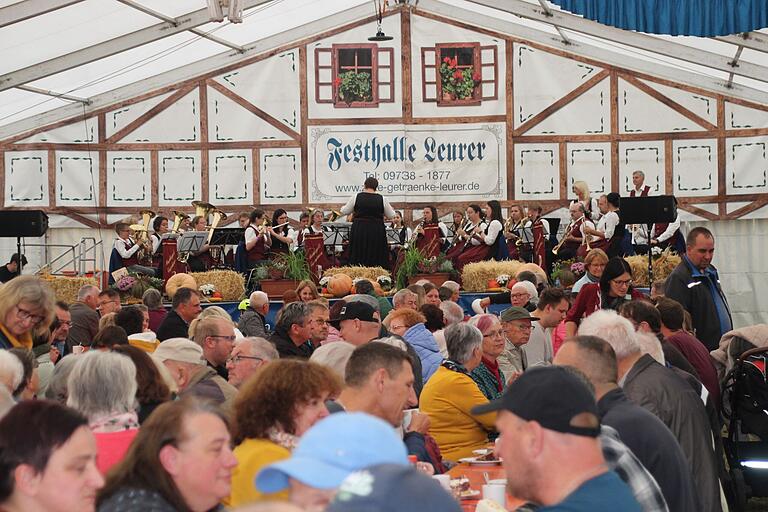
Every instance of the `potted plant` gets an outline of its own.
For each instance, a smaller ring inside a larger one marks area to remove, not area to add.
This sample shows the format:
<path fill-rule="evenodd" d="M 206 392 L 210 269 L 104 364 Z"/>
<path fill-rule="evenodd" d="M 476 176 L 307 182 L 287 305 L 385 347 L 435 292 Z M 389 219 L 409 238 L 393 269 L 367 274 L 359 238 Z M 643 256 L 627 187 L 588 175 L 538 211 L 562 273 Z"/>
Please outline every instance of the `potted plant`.
<path fill-rule="evenodd" d="M 122 277 L 111 287 L 118 291 L 121 297 L 121 302 L 126 303 L 136 303 L 140 302 L 145 291 L 151 288 L 155 288 L 162 292 L 164 284 L 162 280 L 142 274 L 134 273 L 130 273 Z"/>
<path fill-rule="evenodd" d="M 457 103 L 466 104 L 479 102 L 476 97 L 477 86 L 481 83 L 481 73 L 474 71 L 472 66 L 464 68 L 458 68 L 457 58 L 445 57 L 442 61 L 439 70 L 440 74 L 441 94 L 439 103 Z"/>
<path fill-rule="evenodd" d="M 338 97 L 340 101 L 350 106 L 355 103 L 368 103 L 373 101 L 373 97 L 371 79 L 370 73 L 353 71 L 348 71 L 338 75 L 335 81 Z"/>
<path fill-rule="evenodd" d="M 453 267 L 452 263 L 442 255 L 431 258 L 425 258 L 422 252 L 414 245 L 407 249 L 402 263 L 398 271 L 397 277 L 397 286 L 401 289 L 422 279 L 426 279 L 438 286 L 450 278 Z"/>
<path fill-rule="evenodd" d="M 269 262 L 267 268 L 269 279 L 262 279 L 260 282 L 261 290 L 265 292 L 271 298 L 281 298 L 284 292 L 291 289 L 295 289 L 300 281 L 310 279 L 310 269 L 303 251 L 297 251 L 293 252 L 289 251 L 278 255 Z"/>

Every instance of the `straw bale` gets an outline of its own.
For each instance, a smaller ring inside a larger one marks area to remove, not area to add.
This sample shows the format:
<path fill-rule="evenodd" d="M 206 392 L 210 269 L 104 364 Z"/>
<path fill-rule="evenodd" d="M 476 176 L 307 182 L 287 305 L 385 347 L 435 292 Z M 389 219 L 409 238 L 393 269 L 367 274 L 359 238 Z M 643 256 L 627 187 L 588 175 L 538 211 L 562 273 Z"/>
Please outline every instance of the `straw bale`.
<path fill-rule="evenodd" d="M 216 290 L 220 292 L 224 301 L 238 301 L 243 298 L 245 291 L 245 281 L 244 277 L 241 273 L 230 270 L 213 270 L 205 272 L 190 273 L 197 283 L 198 287 L 205 284 L 213 284 Z"/>
<path fill-rule="evenodd" d="M 512 276 L 516 275 L 523 264 L 515 260 L 499 261 L 491 260 L 465 264 L 462 273 L 462 285 L 465 290 L 471 292 L 484 292 L 487 288 L 488 281 L 495 278 L 500 275 L 505 274 Z"/>
<path fill-rule="evenodd" d="M 681 261 L 681 257 L 676 253 L 670 249 L 666 249 L 661 255 L 653 260 L 652 265 L 654 279 L 664 279 L 670 275 L 674 269 Z M 635 255 L 624 258 L 629 264 L 632 270 L 632 276 L 635 286 L 645 287 L 649 287 L 648 266 L 648 256 Z"/>
<path fill-rule="evenodd" d="M 54 291 L 56 299 L 69 303 L 74 302 L 77 298 L 77 291 L 83 286 L 88 284 L 98 286 L 97 280 L 92 277 L 78 277 L 56 276 L 49 274 L 44 274 L 39 277 L 48 283 Z"/>

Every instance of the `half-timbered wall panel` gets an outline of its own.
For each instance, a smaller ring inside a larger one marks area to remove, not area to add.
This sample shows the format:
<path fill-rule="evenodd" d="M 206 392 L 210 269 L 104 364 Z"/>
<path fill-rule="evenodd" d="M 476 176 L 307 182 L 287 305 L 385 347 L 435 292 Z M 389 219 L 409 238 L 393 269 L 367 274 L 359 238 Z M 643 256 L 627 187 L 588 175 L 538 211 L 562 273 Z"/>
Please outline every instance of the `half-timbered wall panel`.
<path fill-rule="evenodd" d="M 381 29 L 395 39 L 381 42 L 367 41 L 377 28 L 372 18 L 291 43 L 218 70 L 99 109 L 85 111 L 77 118 L 38 128 L 0 142 L 0 178 L 4 208 L 45 208 L 54 215 L 53 226 L 69 224 L 55 219 L 59 214 L 88 227 L 110 224 L 147 207 L 167 215 L 173 208 L 191 212 L 191 200 L 205 200 L 234 213 L 260 204 L 295 211 L 308 202 L 326 209 L 340 205 L 369 172 L 376 174 L 395 205 L 409 212 L 426 204 L 462 209 L 466 203 L 500 199 L 506 209 L 513 201 L 542 204 L 547 212 L 564 213 L 574 180 L 585 180 L 594 194 L 615 190 L 627 193 L 633 170 L 643 170 L 654 193 L 676 194 L 684 219 L 768 218 L 768 160 L 768 107 L 613 66 L 517 37 L 513 25 L 508 33 L 499 33 L 422 10 L 399 7 L 385 14 Z M 340 97 L 340 81 L 350 71 L 366 73 L 372 81 L 369 96 L 358 100 Z M 469 84 L 462 93 L 439 72 L 446 59 Z M 343 170 L 327 168 L 343 162 Z"/>

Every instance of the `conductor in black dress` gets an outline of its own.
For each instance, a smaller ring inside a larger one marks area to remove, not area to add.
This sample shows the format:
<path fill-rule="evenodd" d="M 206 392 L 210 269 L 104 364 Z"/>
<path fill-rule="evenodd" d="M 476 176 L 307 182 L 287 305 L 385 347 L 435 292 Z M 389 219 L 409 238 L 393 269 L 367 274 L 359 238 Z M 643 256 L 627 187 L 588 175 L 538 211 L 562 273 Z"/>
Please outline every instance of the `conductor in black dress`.
<path fill-rule="evenodd" d="M 351 198 L 341 210 L 342 214 L 346 215 L 354 213 L 350 236 L 350 264 L 365 266 L 381 266 L 388 269 L 389 263 L 389 250 L 387 245 L 384 221 L 384 217 L 392 218 L 396 213 L 388 201 L 377 192 L 378 180 L 370 176 L 364 182 L 363 191 Z"/>

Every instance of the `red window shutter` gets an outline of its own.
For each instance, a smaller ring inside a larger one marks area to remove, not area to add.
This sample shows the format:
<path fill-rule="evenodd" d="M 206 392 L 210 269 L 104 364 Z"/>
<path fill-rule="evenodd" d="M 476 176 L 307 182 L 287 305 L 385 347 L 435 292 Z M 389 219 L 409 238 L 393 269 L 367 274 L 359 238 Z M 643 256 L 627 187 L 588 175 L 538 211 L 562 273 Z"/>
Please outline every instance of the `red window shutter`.
<path fill-rule="evenodd" d="M 378 71 L 377 74 L 378 81 L 377 85 L 378 91 L 378 103 L 387 103 L 394 102 L 395 88 L 395 84 L 394 75 L 395 71 L 394 58 L 394 48 L 377 48 L 378 55 L 377 64 Z"/>
<path fill-rule="evenodd" d="M 482 78 L 480 84 L 481 100 L 494 100 L 498 99 L 498 49 L 496 45 L 480 46 L 480 70 Z"/>
<path fill-rule="evenodd" d="M 334 103 L 335 89 L 333 82 L 334 77 L 333 68 L 333 51 L 329 48 L 315 48 L 315 99 L 317 103 Z"/>
<path fill-rule="evenodd" d="M 435 47 L 422 47 L 421 52 L 422 84 L 422 100 L 425 102 L 437 102 L 437 83 L 439 75 L 439 66 L 437 62 L 437 52 Z"/>

